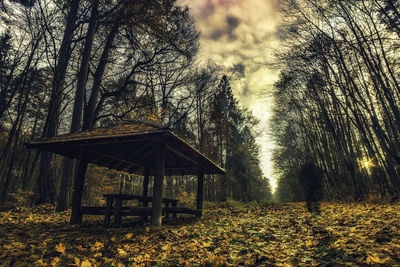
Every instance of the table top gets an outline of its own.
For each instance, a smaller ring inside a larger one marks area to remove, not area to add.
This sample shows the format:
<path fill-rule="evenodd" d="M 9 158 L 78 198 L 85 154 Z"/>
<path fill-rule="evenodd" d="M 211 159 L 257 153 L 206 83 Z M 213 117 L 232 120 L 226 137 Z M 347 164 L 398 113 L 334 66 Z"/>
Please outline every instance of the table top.
<path fill-rule="evenodd" d="M 125 200 L 135 200 L 148 201 L 152 201 L 154 197 L 150 196 L 137 195 L 127 194 L 103 194 L 104 197 L 109 198 L 113 198 Z M 179 201 L 175 199 L 163 198 L 163 202 L 177 202 Z"/>

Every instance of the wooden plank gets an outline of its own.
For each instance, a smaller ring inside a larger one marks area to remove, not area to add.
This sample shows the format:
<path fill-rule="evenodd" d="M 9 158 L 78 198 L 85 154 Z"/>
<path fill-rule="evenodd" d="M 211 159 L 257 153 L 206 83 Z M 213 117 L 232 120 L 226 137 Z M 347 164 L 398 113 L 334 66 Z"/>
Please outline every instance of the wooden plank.
<path fill-rule="evenodd" d="M 170 151 L 179 156 L 185 159 L 190 162 L 191 162 L 197 166 L 198 166 L 202 165 L 197 161 L 191 158 L 179 151 L 175 149 L 168 145 L 166 145 L 166 148 Z"/>
<path fill-rule="evenodd" d="M 106 208 L 102 206 L 87 206 L 85 207 L 81 207 L 81 214 L 84 215 L 103 215 L 105 214 L 105 210 Z"/>
<path fill-rule="evenodd" d="M 135 150 L 135 152 L 134 150 L 132 154 L 130 154 L 130 157 L 136 158 L 138 155 L 147 149 L 151 147 L 152 144 L 150 143 L 146 143 L 148 144 L 143 145 L 138 149 Z M 131 148 L 130 151 L 132 150 Z"/>
<path fill-rule="evenodd" d="M 146 141 L 150 139 L 152 135 L 161 135 L 165 134 L 166 130 L 155 130 L 153 131 L 148 131 L 135 133 L 123 134 L 119 135 L 89 136 L 81 136 L 73 138 L 62 140 L 63 136 L 54 137 L 52 140 L 35 140 L 30 142 L 26 144 L 27 148 L 36 148 L 41 149 L 45 145 L 73 145 L 85 146 L 88 145 L 107 144 L 127 142 L 137 142 Z"/>
<path fill-rule="evenodd" d="M 112 197 L 116 199 L 121 198 L 119 199 L 128 200 L 152 201 L 154 197 L 150 196 L 146 196 L 129 194 L 103 194 L 104 197 L 109 198 L 107 197 Z M 175 199 L 165 198 L 163 198 L 163 202 L 165 203 L 169 202 L 170 203 L 178 202 L 180 200 Z"/>
<path fill-rule="evenodd" d="M 148 207 L 133 207 L 135 208 L 124 209 L 123 214 L 121 215 L 126 216 L 147 216 L 151 215 L 152 211 L 152 208 Z"/>
<path fill-rule="evenodd" d="M 140 165 L 118 156 L 119 155 L 115 155 L 108 152 L 107 153 L 94 150 L 88 149 L 87 151 L 91 153 L 115 160 L 119 161 L 120 162 L 126 163 L 134 167 L 142 168 L 144 167 Z"/>
<path fill-rule="evenodd" d="M 168 212 L 176 213 L 187 214 L 192 214 L 197 215 L 199 211 L 184 207 L 165 207 L 164 206 L 163 211 Z"/>
<path fill-rule="evenodd" d="M 207 169 L 209 169 L 208 174 L 226 174 L 226 170 L 222 168 L 215 163 L 214 162 L 199 151 L 184 140 L 172 132 L 168 131 L 169 134 L 177 141 L 185 146 L 185 151 L 191 151 L 199 155 L 202 159 L 206 160 L 206 161 L 203 165 L 203 167 L 209 166 L 208 167 Z M 204 173 L 206 173 L 205 171 L 207 170 L 203 169 Z M 190 173 L 193 174 L 195 173 Z"/>

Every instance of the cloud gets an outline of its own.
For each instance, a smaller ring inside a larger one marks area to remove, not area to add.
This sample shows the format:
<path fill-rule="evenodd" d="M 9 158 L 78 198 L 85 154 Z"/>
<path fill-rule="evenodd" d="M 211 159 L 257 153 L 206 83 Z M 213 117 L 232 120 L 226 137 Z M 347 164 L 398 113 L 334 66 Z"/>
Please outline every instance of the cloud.
<path fill-rule="evenodd" d="M 234 35 L 234 31 L 238 26 L 240 24 L 240 20 L 234 16 L 230 15 L 229 14 L 226 18 L 227 26 L 228 24 L 227 31 L 230 39 L 232 40 L 236 39 L 236 36 Z"/>
<path fill-rule="evenodd" d="M 242 63 L 238 63 L 234 65 L 233 70 L 233 71 L 238 73 L 239 75 L 239 77 L 244 77 L 245 75 L 246 66 Z"/>
<path fill-rule="evenodd" d="M 234 32 L 237 27 L 239 26 L 240 22 L 240 20 L 236 17 L 231 15 L 227 15 L 225 21 L 226 22 L 221 25 L 217 25 L 214 31 L 210 33 L 209 38 L 215 41 L 217 41 L 220 39 L 224 36 L 228 36 L 229 40 L 233 41 L 237 39 L 237 37 Z"/>
<path fill-rule="evenodd" d="M 273 50 L 279 46 L 279 39 L 277 35 L 279 16 L 278 8 L 280 0 L 192 0 L 188 2 L 201 34 L 199 57 L 204 61 L 211 59 L 228 70 L 235 71 L 240 75 L 235 75 L 236 79 L 231 82 L 235 95 L 243 105 L 249 107 L 257 117 L 261 119 L 260 127 L 268 129 L 268 118 L 270 114 L 268 104 L 270 100 L 264 97 L 266 91 L 270 90 L 277 78 L 278 70 L 267 69 L 264 63 L 270 61 L 273 57 Z M 268 178 L 272 176 L 270 161 L 271 142 L 268 141 L 267 134 L 261 136 L 260 143 L 262 147 L 261 161 L 263 165 L 263 171 Z"/>

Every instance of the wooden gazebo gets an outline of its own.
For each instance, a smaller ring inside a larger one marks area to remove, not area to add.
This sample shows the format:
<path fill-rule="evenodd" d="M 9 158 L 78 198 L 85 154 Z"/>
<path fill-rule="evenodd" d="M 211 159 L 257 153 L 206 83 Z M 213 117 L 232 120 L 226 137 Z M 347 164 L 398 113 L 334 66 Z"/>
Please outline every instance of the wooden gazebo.
<path fill-rule="evenodd" d="M 144 188 L 143 192 L 147 192 L 149 176 L 154 176 L 153 197 L 151 214 L 152 218 L 152 225 L 156 226 L 161 225 L 161 220 L 164 176 L 179 175 L 198 175 L 197 209 L 201 215 L 203 196 L 203 188 L 204 174 L 226 174 L 225 170 L 213 162 L 167 128 L 152 123 L 142 122 L 135 122 L 116 125 L 112 127 L 98 128 L 93 130 L 48 138 L 44 138 L 30 142 L 26 147 L 39 149 L 66 156 L 70 158 L 79 159 L 79 165 L 74 184 L 73 201 L 71 223 L 80 223 L 80 217 L 82 193 L 87 164 L 92 163 L 114 169 L 144 176 Z"/>

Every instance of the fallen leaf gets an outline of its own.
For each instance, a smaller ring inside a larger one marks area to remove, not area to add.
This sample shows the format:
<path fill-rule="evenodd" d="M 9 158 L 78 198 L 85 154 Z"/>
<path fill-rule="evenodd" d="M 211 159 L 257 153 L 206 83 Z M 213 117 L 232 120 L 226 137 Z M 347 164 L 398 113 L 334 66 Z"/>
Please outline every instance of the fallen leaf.
<path fill-rule="evenodd" d="M 134 234 L 133 233 L 129 233 L 125 235 L 125 238 L 130 239 L 132 238 Z"/>
<path fill-rule="evenodd" d="M 89 260 L 85 259 L 87 260 L 85 260 L 81 263 L 80 267 L 91 267 L 92 265 Z"/>
<path fill-rule="evenodd" d="M 60 253 L 64 254 L 66 249 L 66 247 L 60 242 L 59 244 L 55 246 L 55 250 Z"/>

